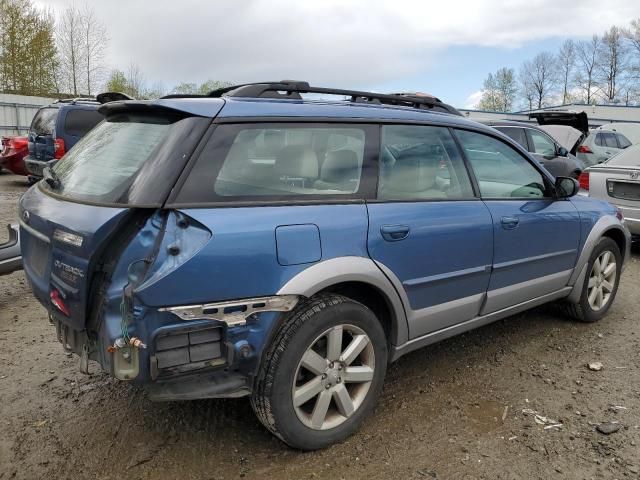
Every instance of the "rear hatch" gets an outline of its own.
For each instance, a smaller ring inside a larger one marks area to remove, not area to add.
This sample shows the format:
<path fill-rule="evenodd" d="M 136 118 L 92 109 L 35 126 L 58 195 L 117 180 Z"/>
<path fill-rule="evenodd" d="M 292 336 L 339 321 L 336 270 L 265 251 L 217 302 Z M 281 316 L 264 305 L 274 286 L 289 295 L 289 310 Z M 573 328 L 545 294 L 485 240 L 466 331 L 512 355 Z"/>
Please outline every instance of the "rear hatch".
<path fill-rule="evenodd" d="M 39 110 L 34 117 L 31 124 L 28 135 L 28 145 L 29 155 L 32 159 L 42 161 L 48 161 L 54 158 L 55 152 L 55 129 L 56 119 L 59 111 L 59 107 L 44 107 Z"/>
<path fill-rule="evenodd" d="M 121 252 L 123 247 L 143 222 L 162 206 L 193 151 L 211 122 L 211 118 L 195 116 L 150 103 L 129 102 L 118 106 L 102 107 L 108 118 L 88 134 L 36 185 L 23 196 L 20 206 L 22 251 L 25 271 L 35 295 L 55 319 L 76 330 L 85 329 L 95 293 L 102 287 L 93 283 L 105 280 L 101 269 Z M 150 255 L 156 242 L 150 237 L 146 243 Z"/>
<path fill-rule="evenodd" d="M 582 132 L 586 137 L 589 133 L 588 115 L 584 112 L 551 111 L 530 113 L 528 117 L 536 119 L 539 125 L 563 125 L 572 127 Z"/>

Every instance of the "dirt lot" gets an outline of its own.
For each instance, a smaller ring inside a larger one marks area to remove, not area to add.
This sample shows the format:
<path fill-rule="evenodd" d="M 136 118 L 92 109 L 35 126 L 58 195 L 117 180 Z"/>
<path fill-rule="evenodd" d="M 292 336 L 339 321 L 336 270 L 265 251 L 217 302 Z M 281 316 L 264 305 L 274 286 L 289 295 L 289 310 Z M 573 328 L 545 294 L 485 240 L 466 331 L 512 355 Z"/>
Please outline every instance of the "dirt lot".
<path fill-rule="evenodd" d="M 289 449 L 267 433 L 256 420 L 246 399 L 154 404 L 141 391 L 96 372 L 89 377 L 78 373 L 78 359 L 68 357 L 55 339 L 42 307 L 32 298 L 22 272 L 0 278 L 0 479 L 28 479 L 141 478 L 148 479 L 323 478 L 342 479 L 425 478 L 545 479 L 640 478 L 640 249 L 636 249 L 624 275 L 616 303 L 607 317 L 596 325 L 568 322 L 553 306 L 537 309 L 410 354 L 390 367 L 383 396 L 375 413 L 360 432 L 343 443 L 319 452 L 301 453 Z M 17 199 L 27 187 L 19 177 L 0 174 L 0 225 L 15 219 Z M 616 420 L 622 428 L 608 436 L 596 431 L 597 423 Z M 588 362 L 602 361 L 602 371 L 589 370 Z"/>

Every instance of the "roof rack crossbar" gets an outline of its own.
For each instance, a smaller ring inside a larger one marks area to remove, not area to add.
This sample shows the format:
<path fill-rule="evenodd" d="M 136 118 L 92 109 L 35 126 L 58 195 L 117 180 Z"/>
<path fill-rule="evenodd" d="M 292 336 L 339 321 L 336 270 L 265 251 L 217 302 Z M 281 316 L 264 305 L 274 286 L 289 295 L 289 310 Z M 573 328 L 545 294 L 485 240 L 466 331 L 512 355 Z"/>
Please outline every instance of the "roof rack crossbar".
<path fill-rule="evenodd" d="M 310 86 L 308 82 L 284 80 L 279 82 L 265 82 L 236 85 L 215 90 L 209 93 L 208 97 L 223 97 L 221 96 L 252 98 L 278 98 L 301 99 L 301 93 L 315 93 L 348 97 L 349 101 L 359 103 L 371 103 L 422 108 L 444 107 L 446 105 L 442 101 L 435 97 L 412 96 L 402 95 L 384 94 L 372 92 L 331 88 Z"/>

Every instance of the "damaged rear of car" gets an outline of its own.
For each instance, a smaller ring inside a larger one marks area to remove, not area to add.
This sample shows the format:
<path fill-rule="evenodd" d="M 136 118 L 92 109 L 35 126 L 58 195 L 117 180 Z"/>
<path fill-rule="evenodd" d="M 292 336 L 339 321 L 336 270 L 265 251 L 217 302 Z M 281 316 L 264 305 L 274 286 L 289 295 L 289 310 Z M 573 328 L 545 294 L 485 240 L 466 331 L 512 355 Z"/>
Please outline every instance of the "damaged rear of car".
<path fill-rule="evenodd" d="M 163 209 L 163 204 L 224 101 L 213 99 L 193 112 L 189 102 L 172 102 L 172 109 L 159 102 L 116 102 L 101 108 L 107 119 L 88 135 L 52 169 L 45 172 L 44 180 L 27 192 L 20 202 L 20 231 L 25 272 L 36 298 L 47 308 L 50 319 L 64 348 L 80 355 L 82 370 L 87 372 L 89 359 L 99 362 L 103 369 L 120 379 L 145 382 L 163 375 L 169 376 L 193 369 L 211 368 L 225 363 L 221 332 L 209 323 L 193 324 L 186 330 L 178 315 L 144 305 L 139 299 L 149 287 L 169 293 L 173 288 L 168 275 L 188 261 L 211 237 L 211 231 L 198 222 L 176 211 Z"/>

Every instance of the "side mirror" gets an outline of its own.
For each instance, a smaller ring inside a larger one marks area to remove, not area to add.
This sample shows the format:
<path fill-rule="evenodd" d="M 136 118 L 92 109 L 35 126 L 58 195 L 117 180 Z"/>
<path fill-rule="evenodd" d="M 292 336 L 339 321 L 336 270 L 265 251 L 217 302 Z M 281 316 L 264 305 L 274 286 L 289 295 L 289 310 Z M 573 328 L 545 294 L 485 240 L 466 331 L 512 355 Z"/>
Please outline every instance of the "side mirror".
<path fill-rule="evenodd" d="M 569 153 L 567 149 L 561 146 L 560 146 L 557 151 L 557 155 L 563 157 L 568 157 Z"/>
<path fill-rule="evenodd" d="M 578 182 L 576 179 L 569 177 L 556 177 L 555 185 L 556 193 L 559 198 L 568 198 L 573 196 L 577 194 L 580 187 Z"/>

